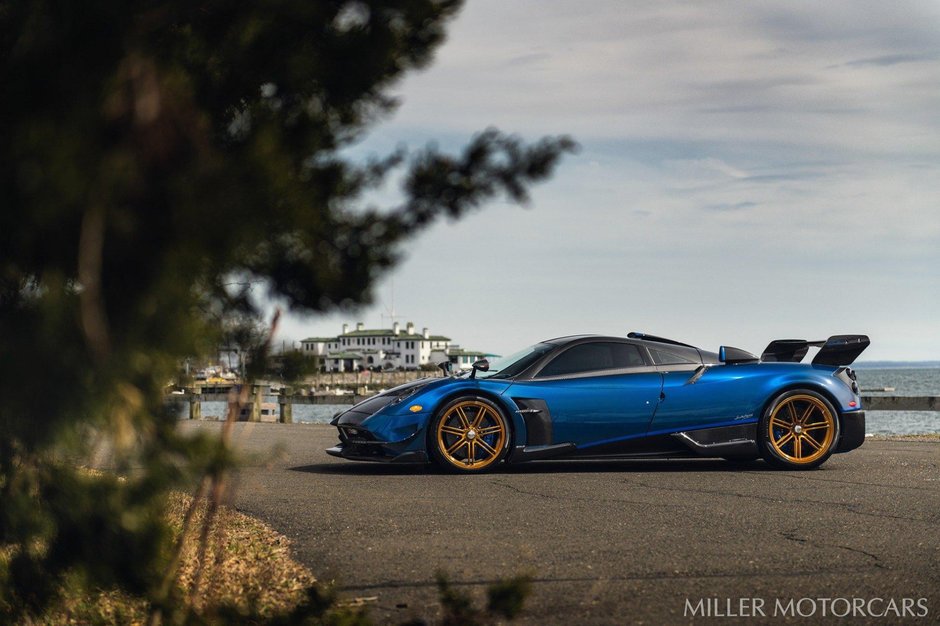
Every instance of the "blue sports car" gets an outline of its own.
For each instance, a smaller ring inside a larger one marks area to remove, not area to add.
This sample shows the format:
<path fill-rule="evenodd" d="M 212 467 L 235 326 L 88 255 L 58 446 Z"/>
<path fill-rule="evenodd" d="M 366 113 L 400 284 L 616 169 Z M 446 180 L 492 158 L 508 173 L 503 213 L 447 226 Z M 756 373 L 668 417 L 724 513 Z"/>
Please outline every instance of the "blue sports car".
<path fill-rule="evenodd" d="M 775 468 L 815 469 L 833 454 L 855 449 L 864 442 L 865 421 L 854 371 L 848 367 L 869 344 L 867 335 L 838 335 L 824 341 L 778 340 L 771 342 L 759 357 L 737 348 L 722 346 L 717 354 L 675 341 L 641 333 L 630 333 L 626 338 L 586 335 L 564 337 L 541 342 L 491 364 L 479 360 L 469 373 L 413 381 L 370 398 L 337 415 L 331 423 L 339 429 L 340 443 L 326 452 L 334 456 L 358 460 L 434 463 L 449 471 L 471 473 L 490 470 L 502 462 L 512 463 L 549 458 L 596 458 L 705 456 L 739 460 L 763 459 Z M 820 348 L 811 363 L 800 363 L 811 347 Z"/>

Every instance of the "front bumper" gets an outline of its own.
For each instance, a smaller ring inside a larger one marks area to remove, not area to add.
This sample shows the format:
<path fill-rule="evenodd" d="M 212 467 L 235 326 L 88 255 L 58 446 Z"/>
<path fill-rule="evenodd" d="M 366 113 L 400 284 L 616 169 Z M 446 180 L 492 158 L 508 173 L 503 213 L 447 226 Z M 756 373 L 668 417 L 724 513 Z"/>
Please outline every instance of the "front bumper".
<path fill-rule="evenodd" d="M 424 444 L 424 431 L 421 424 L 426 417 L 425 413 L 385 414 L 395 397 L 379 395 L 366 400 L 345 411 L 336 414 L 330 423 L 338 429 L 339 443 L 325 451 L 330 455 L 344 459 L 401 463 L 427 463 L 428 459 Z"/>
<path fill-rule="evenodd" d="M 426 451 L 398 451 L 383 444 L 374 442 L 364 443 L 341 442 L 325 451 L 332 456 L 352 460 L 375 461 L 397 463 L 428 463 Z"/>
<path fill-rule="evenodd" d="M 842 414 L 840 435 L 838 445 L 834 452 L 839 453 L 847 452 L 861 446 L 865 440 L 865 411 L 859 410 L 857 411 L 846 412 Z"/>

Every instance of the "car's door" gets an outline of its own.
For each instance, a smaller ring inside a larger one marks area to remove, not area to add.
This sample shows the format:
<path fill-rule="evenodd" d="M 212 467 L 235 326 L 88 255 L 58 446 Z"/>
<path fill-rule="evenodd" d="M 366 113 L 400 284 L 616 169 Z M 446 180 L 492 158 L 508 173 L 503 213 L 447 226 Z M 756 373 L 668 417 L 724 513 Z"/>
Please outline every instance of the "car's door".
<path fill-rule="evenodd" d="M 673 432 L 680 430 L 753 422 L 758 419 L 755 408 L 761 401 L 761 387 L 752 383 L 753 379 L 747 376 L 749 366 L 715 366 L 702 371 L 701 365 L 680 354 L 672 353 L 665 347 L 661 349 L 649 349 L 650 357 L 663 375 L 662 399 L 650 426 L 650 433 Z"/>
<path fill-rule="evenodd" d="M 515 381 L 507 392 L 512 398 L 543 401 L 550 415 L 552 426 L 552 443 L 574 443 L 580 447 L 616 441 L 645 433 L 661 393 L 661 376 L 634 343 L 607 340 L 578 343 L 565 349 L 548 362 L 528 380 Z"/>

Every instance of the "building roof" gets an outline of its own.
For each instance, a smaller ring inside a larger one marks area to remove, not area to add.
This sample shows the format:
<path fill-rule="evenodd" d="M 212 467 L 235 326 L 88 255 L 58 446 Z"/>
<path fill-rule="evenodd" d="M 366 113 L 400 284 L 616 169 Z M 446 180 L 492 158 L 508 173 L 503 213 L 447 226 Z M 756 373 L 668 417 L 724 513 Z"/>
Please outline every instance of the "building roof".
<path fill-rule="evenodd" d="M 396 335 L 392 329 L 367 329 L 359 331 L 350 331 L 343 335 L 339 335 L 336 339 L 344 337 L 380 337 L 387 336 L 396 339 L 442 341 L 450 341 L 449 337 L 438 335 L 431 335 L 426 339 L 423 334 L 415 333 L 409 334 L 403 331 Z"/>
<path fill-rule="evenodd" d="M 453 348 L 446 351 L 447 356 L 481 356 L 479 357 L 488 356 L 484 352 L 468 350 L 460 348 Z"/>
<path fill-rule="evenodd" d="M 358 359 L 363 357 L 360 353 L 348 352 L 343 352 L 329 353 L 326 358 L 339 359 Z"/>
<path fill-rule="evenodd" d="M 372 337 L 388 337 L 394 340 L 413 340 L 443 342 L 449 342 L 452 338 L 441 335 L 431 335 L 425 339 L 424 334 L 412 333 L 408 333 L 402 328 L 396 336 L 394 329 L 365 329 L 361 330 L 353 330 L 334 337 L 310 337 L 302 340 L 302 343 L 328 343 L 341 341 L 343 337 L 357 338 Z"/>
<path fill-rule="evenodd" d="M 394 336 L 394 331 L 391 329 L 368 329 L 364 330 L 357 330 L 349 331 L 340 337 L 344 336 L 348 337 L 381 336 Z"/>
<path fill-rule="evenodd" d="M 345 337 L 359 338 L 364 337 L 374 337 L 372 336 L 382 337 L 389 336 L 393 341 L 406 340 L 431 341 L 450 341 L 449 338 L 438 336 L 434 336 L 427 338 L 420 334 L 408 334 L 403 332 L 398 335 L 394 335 L 390 334 L 386 335 L 372 334 L 370 336 L 369 331 L 359 331 L 355 333 L 351 332 L 345 335 L 341 335 L 332 341 L 342 340 Z"/>

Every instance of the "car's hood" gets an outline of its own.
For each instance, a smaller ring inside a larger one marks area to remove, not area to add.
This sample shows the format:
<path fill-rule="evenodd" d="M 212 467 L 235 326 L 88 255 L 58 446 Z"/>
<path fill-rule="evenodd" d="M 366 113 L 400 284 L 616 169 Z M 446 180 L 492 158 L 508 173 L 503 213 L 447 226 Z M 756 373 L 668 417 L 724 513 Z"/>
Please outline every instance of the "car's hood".
<path fill-rule="evenodd" d="M 331 424 L 348 424 L 353 425 L 358 424 L 390 404 L 402 401 L 406 398 L 410 397 L 428 387 L 436 386 L 453 379 L 428 377 L 405 383 L 371 397 L 367 398 L 348 409 L 336 415 Z"/>

